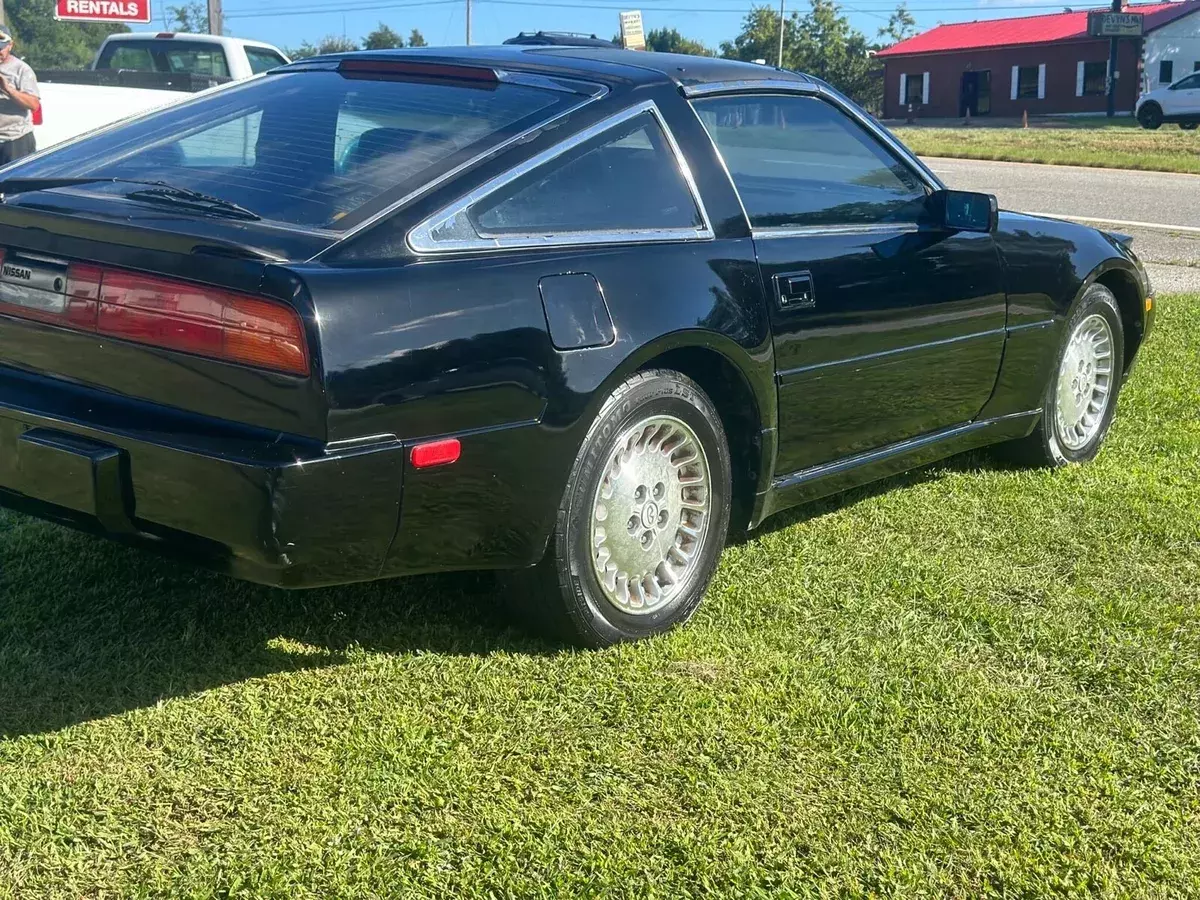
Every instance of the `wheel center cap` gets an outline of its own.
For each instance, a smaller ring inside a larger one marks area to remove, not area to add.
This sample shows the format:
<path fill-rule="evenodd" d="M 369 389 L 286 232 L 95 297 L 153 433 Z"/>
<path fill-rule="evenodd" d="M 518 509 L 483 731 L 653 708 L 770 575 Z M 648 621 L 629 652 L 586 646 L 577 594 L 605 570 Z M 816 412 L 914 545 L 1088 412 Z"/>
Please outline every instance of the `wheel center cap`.
<path fill-rule="evenodd" d="M 641 515 L 642 523 L 645 528 L 652 528 L 656 525 L 659 512 L 659 506 L 653 501 L 649 501 L 644 506 Z"/>

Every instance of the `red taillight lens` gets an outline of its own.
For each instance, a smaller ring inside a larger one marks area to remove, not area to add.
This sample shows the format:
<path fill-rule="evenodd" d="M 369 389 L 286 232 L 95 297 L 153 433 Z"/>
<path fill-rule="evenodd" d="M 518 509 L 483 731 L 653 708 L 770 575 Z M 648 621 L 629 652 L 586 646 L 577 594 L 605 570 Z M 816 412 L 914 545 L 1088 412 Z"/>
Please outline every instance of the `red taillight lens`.
<path fill-rule="evenodd" d="M 97 323 L 100 290 L 103 271 L 100 267 L 86 264 L 75 263 L 68 266 L 66 288 L 67 302 L 66 319 L 71 326 L 95 330 Z"/>
<path fill-rule="evenodd" d="M 66 304 L 64 313 L 48 316 L 28 307 L 0 302 L 4 312 L 164 348 L 297 375 L 309 374 L 309 363 L 303 325 L 297 312 L 286 305 L 197 284 L 75 262 L 68 267 L 65 286 Z"/>

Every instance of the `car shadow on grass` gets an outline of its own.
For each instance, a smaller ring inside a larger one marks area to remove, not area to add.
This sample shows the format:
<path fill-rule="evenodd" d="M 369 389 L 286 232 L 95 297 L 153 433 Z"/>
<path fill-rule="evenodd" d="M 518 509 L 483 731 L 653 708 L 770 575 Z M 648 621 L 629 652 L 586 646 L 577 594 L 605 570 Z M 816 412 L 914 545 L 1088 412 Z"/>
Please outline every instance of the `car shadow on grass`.
<path fill-rule="evenodd" d="M 0 512 L 0 739 L 45 732 L 224 685 L 270 674 L 342 664 L 357 650 L 388 652 L 421 651 L 455 655 L 482 655 L 494 652 L 549 653 L 558 649 L 523 632 L 509 618 L 496 577 L 487 573 L 427 576 L 344 587 L 293 592 L 251 585 L 13 513 Z"/>
<path fill-rule="evenodd" d="M 52 524 L 0 510 L 0 739 L 57 731 L 65 727 L 257 677 L 342 664 L 357 650 L 393 653 L 416 651 L 453 655 L 485 655 L 496 651 L 545 655 L 562 649 L 525 632 L 512 618 L 495 574 L 473 573 L 416 577 L 334 588 L 290 592 L 248 584 Z M 977 451 L 803 505 L 770 518 L 751 538 L 847 508 L 876 495 L 940 478 L 946 472 L 1004 468 L 989 455 Z"/>

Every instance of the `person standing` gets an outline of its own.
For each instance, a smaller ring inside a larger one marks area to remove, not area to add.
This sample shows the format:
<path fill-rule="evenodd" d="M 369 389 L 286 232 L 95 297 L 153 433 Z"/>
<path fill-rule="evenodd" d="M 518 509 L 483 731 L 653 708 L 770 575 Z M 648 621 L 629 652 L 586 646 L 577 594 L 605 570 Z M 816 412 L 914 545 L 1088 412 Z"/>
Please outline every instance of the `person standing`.
<path fill-rule="evenodd" d="M 36 148 L 30 113 L 40 109 L 40 93 L 35 73 L 29 65 L 12 54 L 13 38 L 4 25 L 0 25 L 0 167 L 35 152 Z"/>

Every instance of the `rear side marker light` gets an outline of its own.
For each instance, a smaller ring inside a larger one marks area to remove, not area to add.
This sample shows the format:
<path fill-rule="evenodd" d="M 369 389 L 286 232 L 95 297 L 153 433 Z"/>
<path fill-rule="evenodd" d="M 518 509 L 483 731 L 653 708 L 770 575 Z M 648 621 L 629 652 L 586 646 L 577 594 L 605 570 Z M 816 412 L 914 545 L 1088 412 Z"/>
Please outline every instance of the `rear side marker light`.
<path fill-rule="evenodd" d="M 7 314 L 176 351 L 180 351 L 243 365 L 297 375 L 310 374 L 306 334 L 298 312 L 284 304 L 198 284 L 82 263 L 71 263 L 67 269 L 62 313 L 52 313 L 0 301 L 0 311 Z M 0 248 L 0 264 L 5 254 Z"/>
<path fill-rule="evenodd" d="M 461 457 L 461 444 L 458 439 L 454 438 L 419 444 L 413 447 L 410 454 L 410 459 L 414 468 L 427 468 L 455 463 Z"/>

